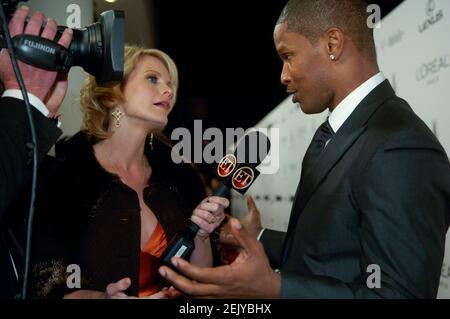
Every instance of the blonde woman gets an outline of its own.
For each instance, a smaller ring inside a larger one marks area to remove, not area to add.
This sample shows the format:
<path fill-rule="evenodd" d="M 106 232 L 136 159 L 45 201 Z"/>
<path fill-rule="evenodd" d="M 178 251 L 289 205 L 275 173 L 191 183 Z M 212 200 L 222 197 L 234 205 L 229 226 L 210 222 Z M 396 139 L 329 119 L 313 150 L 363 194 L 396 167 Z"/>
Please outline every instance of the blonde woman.
<path fill-rule="evenodd" d="M 224 210 L 229 204 L 226 199 L 215 197 L 205 198 L 204 186 L 196 170 L 188 164 L 173 164 L 170 147 L 158 134 L 167 124 L 169 115 L 174 106 L 178 84 L 177 68 L 171 58 L 159 50 L 127 47 L 125 51 L 125 69 L 123 82 L 99 86 L 91 76 L 81 90 L 81 104 L 84 115 L 84 129 L 71 138 L 57 145 L 55 159 L 43 166 L 41 188 L 45 190 L 38 199 L 36 215 L 34 258 L 34 297 L 97 298 L 127 298 L 131 297 L 166 298 L 173 296 L 172 290 L 162 289 L 158 272 L 160 257 L 168 242 L 177 231 L 185 227 L 189 218 L 201 227 L 195 239 L 196 248 L 190 261 L 200 266 L 209 266 L 213 263 L 209 235 L 224 219 Z"/>

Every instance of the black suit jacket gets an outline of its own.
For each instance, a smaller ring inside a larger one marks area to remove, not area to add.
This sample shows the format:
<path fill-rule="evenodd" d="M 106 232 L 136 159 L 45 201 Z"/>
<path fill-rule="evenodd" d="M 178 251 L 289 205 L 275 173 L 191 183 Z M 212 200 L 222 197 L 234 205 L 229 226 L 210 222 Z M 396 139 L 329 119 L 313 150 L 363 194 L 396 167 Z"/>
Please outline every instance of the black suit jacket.
<path fill-rule="evenodd" d="M 287 233 L 267 231 L 263 234 L 262 241 L 273 266 L 281 268 L 281 298 L 435 298 L 438 289 L 450 212 L 450 167 L 446 153 L 436 138 L 423 122 L 417 117 L 406 102 L 396 96 L 387 79 L 371 92 L 359 105 L 338 131 L 322 153 L 316 164 L 301 180 L 295 196 Z M 374 283 L 373 270 L 369 265 L 378 265 L 380 270 L 380 288 L 368 288 L 367 281 Z"/>
<path fill-rule="evenodd" d="M 26 146 L 27 143 L 31 143 L 25 106 L 23 101 L 13 98 L 0 98 L 0 214 L 0 298 L 10 298 L 14 297 L 17 291 L 18 285 L 10 257 L 10 248 L 6 243 L 6 236 L 8 236 L 8 224 L 7 219 L 11 218 L 5 214 L 9 209 L 12 203 L 20 193 L 22 189 L 30 180 L 32 172 L 32 156 L 29 154 L 31 149 Z M 33 108 L 33 115 L 36 128 L 38 147 L 38 157 L 40 161 L 53 145 L 62 132 L 52 121 L 42 115 L 40 112 Z M 16 269 L 20 273 L 22 269 Z"/>

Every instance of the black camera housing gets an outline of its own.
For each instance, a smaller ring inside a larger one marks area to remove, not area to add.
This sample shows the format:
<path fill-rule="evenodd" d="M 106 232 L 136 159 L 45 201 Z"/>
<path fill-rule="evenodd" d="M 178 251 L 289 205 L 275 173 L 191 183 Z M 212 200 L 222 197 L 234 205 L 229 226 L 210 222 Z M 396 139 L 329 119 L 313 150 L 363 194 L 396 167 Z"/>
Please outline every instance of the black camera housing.
<path fill-rule="evenodd" d="M 123 80 L 124 62 L 125 36 L 125 15 L 123 11 L 115 10 L 110 10 L 100 14 L 99 21 L 87 27 L 73 30 L 73 38 L 70 47 L 67 49 L 56 43 L 61 36 L 65 27 L 63 26 L 58 27 L 58 33 L 53 41 L 36 36 L 22 34 L 14 37 L 13 42 L 17 58 L 22 61 L 37 67 L 53 71 L 67 71 L 73 66 L 79 66 L 96 78 L 97 83 L 101 84 L 112 81 L 119 81 Z M 8 20 L 12 17 L 19 0 L 3 0 L 2 5 Z"/>
<path fill-rule="evenodd" d="M 124 63 L 125 33 L 125 16 L 123 11 L 112 10 L 101 13 L 99 21 L 83 29 L 73 29 L 73 39 L 69 49 L 70 54 L 73 59 L 73 66 L 80 66 L 87 72 L 95 76 L 96 80 L 99 84 L 111 81 L 121 81 L 123 77 Z M 65 27 L 59 27 L 60 33 Z"/>

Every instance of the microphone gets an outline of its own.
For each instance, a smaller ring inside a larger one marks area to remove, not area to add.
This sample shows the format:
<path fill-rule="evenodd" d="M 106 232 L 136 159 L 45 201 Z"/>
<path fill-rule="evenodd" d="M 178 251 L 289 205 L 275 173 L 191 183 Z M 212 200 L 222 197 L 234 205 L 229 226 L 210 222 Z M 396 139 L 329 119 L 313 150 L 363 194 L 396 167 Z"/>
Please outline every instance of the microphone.
<path fill-rule="evenodd" d="M 217 174 L 221 181 L 220 186 L 213 192 L 212 196 L 226 197 L 229 193 L 232 188 L 242 194 L 246 192 L 260 174 L 256 167 L 262 162 L 269 152 L 270 148 L 270 141 L 266 135 L 258 131 L 251 131 L 242 138 L 238 144 L 234 153 L 225 155 L 217 165 Z M 173 269 L 175 269 L 171 262 L 173 256 L 188 260 L 195 248 L 194 239 L 200 227 L 191 221 L 189 221 L 188 227 L 175 235 L 169 243 L 162 256 L 162 262 Z"/>

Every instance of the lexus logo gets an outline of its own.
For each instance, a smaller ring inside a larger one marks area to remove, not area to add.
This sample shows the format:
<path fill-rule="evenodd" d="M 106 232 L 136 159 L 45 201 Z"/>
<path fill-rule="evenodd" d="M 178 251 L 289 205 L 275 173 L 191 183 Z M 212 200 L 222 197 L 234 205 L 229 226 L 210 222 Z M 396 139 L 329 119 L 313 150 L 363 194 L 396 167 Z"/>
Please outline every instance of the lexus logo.
<path fill-rule="evenodd" d="M 426 11 L 428 16 L 434 15 L 433 14 L 436 8 L 436 5 L 435 0 L 429 0 L 427 4 Z"/>
<path fill-rule="evenodd" d="M 419 25 L 419 32 L 422 33 L 429 29 L 430 27 L 434 25 L 440 21 L 444 18 L 444 13 L 443 9 L 438 9 L 436 6 L 436 1 L 434 0 L 428 0 L 426 8 L 426 11 L 427 17 L 425 21 Z"/>

